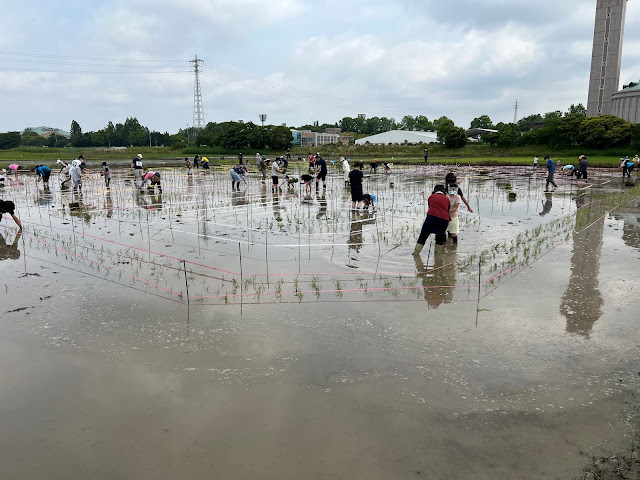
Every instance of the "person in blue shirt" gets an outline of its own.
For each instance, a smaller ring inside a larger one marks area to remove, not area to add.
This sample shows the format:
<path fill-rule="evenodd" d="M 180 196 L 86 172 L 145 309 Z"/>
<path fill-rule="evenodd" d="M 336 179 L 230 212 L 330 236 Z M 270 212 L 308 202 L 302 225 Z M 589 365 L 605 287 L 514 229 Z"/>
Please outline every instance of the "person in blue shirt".
<path fill-rule="evenodd" d="M 579 163 L 578 170 L 578 178 L 582 178 L 586 180 L 587 182 L 588 174 L 587 172 L 588 168 L 588 162 L 586 156 L 582 155 Z"/>
<path fill-rule="evenodd" d="M 38 182 L 41 178 L 43 181 L 44 187 L 47 188 L 49 187 L 48 183 L 51 172 L 50 168 L 46 166 L 40 165 L 37 166 L 32 168 L 31 171 L 37 175 L 38 175 Z"/>
<path fill-rule="evenodd" d="M 556 163 L 547 155 L 545 158 L 548 175 L 547 175 L 545 191 L 548 191 L 550 183 L 557 189 L 557 185 L 554 181 L 554 176 L 556 168 Z"/>
<path fill-rule="evenodd" d="M 326 161 L 322 157 L 318 156 L 316 157 L 315 166 L 317 173 L 316 180 L 316 188 L 318 188 L 321 180 L 323 183 L 323 189 L 326 189 L 326 182 L 327 168 Z"/>

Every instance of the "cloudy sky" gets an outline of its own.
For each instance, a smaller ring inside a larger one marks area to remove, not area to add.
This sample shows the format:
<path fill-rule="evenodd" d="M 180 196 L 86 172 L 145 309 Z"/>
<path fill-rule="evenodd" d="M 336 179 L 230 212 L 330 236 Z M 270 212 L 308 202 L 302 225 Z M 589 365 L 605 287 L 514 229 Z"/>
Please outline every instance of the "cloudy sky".
<path fill-rule="evenodd" d="M 121 122 L 129 115 L 155 130 L 174 132 L 192 123 L 193 77 L 190 61 L 196 54 L 204 60 L 201 78 L 206 121 L 244 120 L 257 122 L 259 113 L 268 113 L 267 123 L 301 125 L 316 120 L 329 123 L 361 113 L 401 119 L 404 114 L 425 115 L 431 119 L 446 115 L 463 127 L 474 117 L 487 113 L 495 122 L 513 120 L 513 102 L 521 102 L 520 116 L 559 109 L 586 101 L 596 0 L 111 0 L 60 0 L 56 2 L 7 0 L 0 21 L 0 131 L 21 130 L 28 126 L 46 125 L 67 129 L 74 118 L 85 131 L 102 128 L 108 121 Z M 621 84 L 640 80 L 640 0 L 628 2 Z"/>

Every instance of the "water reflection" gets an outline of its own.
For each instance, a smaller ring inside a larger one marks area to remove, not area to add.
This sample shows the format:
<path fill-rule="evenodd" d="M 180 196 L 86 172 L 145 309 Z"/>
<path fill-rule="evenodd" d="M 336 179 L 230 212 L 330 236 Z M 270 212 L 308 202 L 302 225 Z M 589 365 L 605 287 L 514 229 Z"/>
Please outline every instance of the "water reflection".
<path fill-rule="evenodd" d="M 633 204 L 635 205 L 625 207 L 618 210 L 614 216 L 618 220 L 623 220 L 623 230 L 622 239 L 627 246 L 640 250 L 640 204 Z"/>
<path fill-rule="evenodd" d="M 566 331 L 584 336 L 588 336 L 592 329 L 594 324 L 602 315 L 603 299 L 599 289 L 600 258 L 602 250 L 605 217 L 598 218 L 601 214 L 597 208 L 593 209 L 587 206 L 578 210 L 576 225 L 573 236 L 573 251 L 571 259 L 571 275 L 567 289 L 563 295 L 560 310 L 561 314 L 566 318 Z M 576 198 L 576 202 L 579 208 L 586 202 L 583 194 Z"/>
<path fill-rule="evenodd" d="M 546 200 L 542 201 L 543 206 L 543 208 L 542 212 L 540 212 L 539 216 L 544 216 L 548 214 L 551 210 L 553 205 L 553 194 L 550 192 L 545 192 L 545 199 Z"/>
<path fill-rule="evenodd" d="M 416 266 L 418 272 L 417 277 L 421 279 L 424 290 L 424 298 L 430 306 L 436 308 L 443 303 L 451 303 L 453 299 L 454 286 L 456 281 L 456 271 L 458 258 L 457 247 L 452 245 L 436 245 L 434 249 L 433 264 L 431 267 L 426 266 L 419 255 L 414 255 Z"/>
<path fill-rule="evenodd" d="M 0 261 L 5 260 L 11 259 L 15 260 L 20 258 L 20 251 L 18 248 L 18 242 L 21 237 L 22 233 L 18 232 L 14 238 L 13 242 L 11 244 L 7 244 L 4 237 L 0 232 Z"/>
<path fill-rule="evenodd" d="M 363 234 L 362 230 L 364 225 L 371 224 L 376 221 L 372 213 L 368 211 L 351 211 L 350 233 L 347 241 L 349 250 L 355 250 L 357 253 L 361 250 L 363 242 Z"/>

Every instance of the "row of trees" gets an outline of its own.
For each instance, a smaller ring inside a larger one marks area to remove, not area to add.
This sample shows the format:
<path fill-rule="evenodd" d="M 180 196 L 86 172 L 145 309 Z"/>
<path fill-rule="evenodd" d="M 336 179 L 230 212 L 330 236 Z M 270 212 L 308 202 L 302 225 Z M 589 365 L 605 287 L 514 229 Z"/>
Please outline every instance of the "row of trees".
<path fill-rule="evenodd" d="M 246 123 L 236 122 L 224 122 L 220 123 L 210 122 L 203 129 L 199 131 L 195 141 L 197 146 L 210 146 L 241 150 L 246 149 L 260 149 L 283 150 L 292 146 L 293 142 L 292 132 L 287 126 L 272 126 L 274 125 L 263 126 L 257 125 L 251 122 Z"/>
<path fill-rule="evenodd" d="M 578 146 L 596 150 L 631 146 L 635 148 L 640 148 L 640 125 L 635 125 L 615 116 L 610 116 L 587 117 L 585 107 L 580 104 L 571 106 L 567 112 L 558 111 L 531 115 L 522 119 L 517 123 L 498 123 L 495 127 L 499 132 L 483 135 L 483 142 L 502 147 L 523 146 L 547 146 L 554 149 L 560 149 Z"/>

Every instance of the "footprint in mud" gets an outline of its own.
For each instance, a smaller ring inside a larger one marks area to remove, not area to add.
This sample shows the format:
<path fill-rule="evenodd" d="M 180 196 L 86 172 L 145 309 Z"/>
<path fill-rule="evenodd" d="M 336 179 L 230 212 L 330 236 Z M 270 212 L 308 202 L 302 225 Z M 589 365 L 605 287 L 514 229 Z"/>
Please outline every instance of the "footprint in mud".
<path fill-rule="evenodd" d="M 19 278 L 23 278 L 29 276 L 34 276 L 41 277 L 41 275 L 37 273 L 24 273 L 24 274 L 19 277 Z"/>

